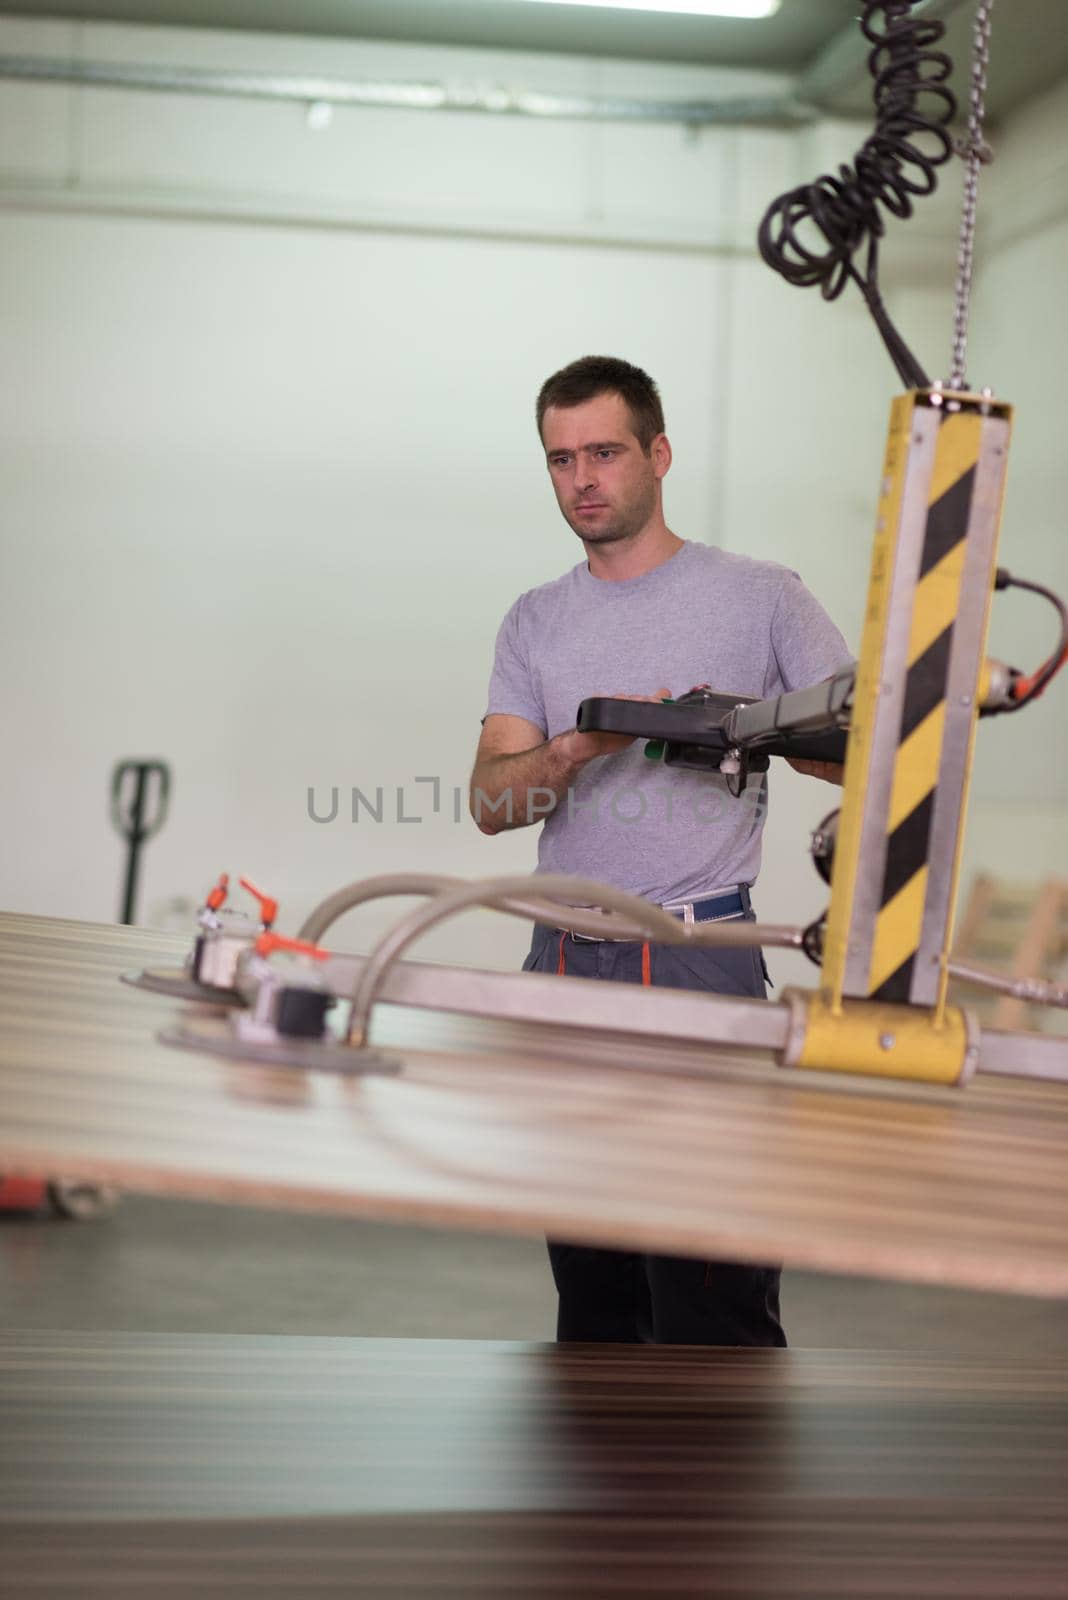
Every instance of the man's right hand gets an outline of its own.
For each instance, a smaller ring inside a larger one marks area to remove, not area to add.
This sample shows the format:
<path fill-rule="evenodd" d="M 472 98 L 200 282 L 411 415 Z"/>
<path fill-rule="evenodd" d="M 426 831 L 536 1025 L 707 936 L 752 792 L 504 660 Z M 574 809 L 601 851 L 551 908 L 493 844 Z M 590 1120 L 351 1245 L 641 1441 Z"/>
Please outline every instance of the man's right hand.
<path fill-rule="evenodd" d="M 470 784 L 470 811 L 482 833 L 492 834 L 542 821 L 565 794 L 584 766 L 596 757 L 618 753 L 633 742 L 633 737 L 602 733 L 581 733 L 575 728 L 547 740 L 543 729 L 518 716 L 497 713 L 486 716 Z M 666 688 L 653 696 L 619 695 L 612 697 L 655 703 L 671 696 Z"/>
<path fill-rule="evenodd" d="M 576 728 L 564 736 L 567 755 L 577 763 L 584 763 L 602 756 L 618 753 L 633 743 L 636 736 L 597 732 L 581 732 Z M 602 697 L 646 703 L 658 703 L 671 698 L 671 689 L 664 688 L 651 695 L 639 695 L 616 693 Z"/>

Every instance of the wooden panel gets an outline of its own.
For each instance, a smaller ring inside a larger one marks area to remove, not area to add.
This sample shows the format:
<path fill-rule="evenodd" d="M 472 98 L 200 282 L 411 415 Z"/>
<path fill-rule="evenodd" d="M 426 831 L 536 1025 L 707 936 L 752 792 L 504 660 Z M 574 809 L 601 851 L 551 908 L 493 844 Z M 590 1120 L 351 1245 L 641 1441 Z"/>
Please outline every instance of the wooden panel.
<path fill-rule="evenodd" d="M 465 1342 L 33 1334 L 0 1334 L 0 1589 L 13 1596 L 113 1597 L 362 1595 L 535 1597 L 692 1596 L 828 1600 L 1063 1600 L 1068 1559 L 1068 1379 L 1062 1366 L 859 1353 L 482 1344 Z"/>
<path fill-rule="evenodd" d="M 614 1036 L 591 1051 L 565 1030 L 493 1024 L 382 1008 L 375 1039 L 403 1055 L 401 1075 L 356 1080 L 243 1066 L 164 1047 L 153 1036 L 177 1014 L 174 1004 L 119 984 L 120 970 L 175 961 L 183 941 L 133 930 L 7 916 L 0 920 L 0 1171 L 50 1171 L 106 1179 L 149 1192 L 192 1195 L 560 1238 L 985 1288 L 1062 1295 L 1068 1292 L 1068 1088 L 984 1081 L 959 1091 L 799 1078 L 756 1058 Z M 614 1069 L 623 1061 L 675 1066 L 678 1077 Z"/>

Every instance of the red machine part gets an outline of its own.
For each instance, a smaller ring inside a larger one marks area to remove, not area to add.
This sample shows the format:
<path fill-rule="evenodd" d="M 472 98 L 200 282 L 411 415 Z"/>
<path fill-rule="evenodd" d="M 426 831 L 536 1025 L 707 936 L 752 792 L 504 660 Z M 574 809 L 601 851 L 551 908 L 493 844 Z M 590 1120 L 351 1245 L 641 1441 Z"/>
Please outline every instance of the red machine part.
<path fill-rule="evenodd" d="M 271 928 L 278 914 L 278 904 L 276 900 L 259 889 L 252 881 L 245 877 L 241 877 L 239 881 L 241 886 L 247 890 L 259 903 L 262 924 L 265 931 Z"/>
<path fill-rule="evenodd" d="M 265 957 L 279 950 L 306 955 L 319 961 L 329 959 L 330 952 L 316 945 L 300 940 L 288 938 L 269 931 L 264 931 L 258 938 L 254 947 L 256 954 Z"/>
<path fill-rule="evenodd" d="M 0 1176 L 0 1213 L 22 1213 L 43 1210 L 49 1203 L 48 1180 L 40 1177 Z"/>
<path fill-rule="evenodd" d="M 229 877 L 228 873 L 222 873 L 216 883 L 209 892 L 205 900 L 205 907 L 213 912 L 219 910 L 226 900 L 228 895 Z"/>
<path fill-rule="evenodd" d="M 79 1221 L 95 1220 L 106 1216 L 114 1210 L 119 1198 L 118 1191 L 108 1185 L 81 1179 L 0 1175 L 0 1216 L 60 1216 Z"/>

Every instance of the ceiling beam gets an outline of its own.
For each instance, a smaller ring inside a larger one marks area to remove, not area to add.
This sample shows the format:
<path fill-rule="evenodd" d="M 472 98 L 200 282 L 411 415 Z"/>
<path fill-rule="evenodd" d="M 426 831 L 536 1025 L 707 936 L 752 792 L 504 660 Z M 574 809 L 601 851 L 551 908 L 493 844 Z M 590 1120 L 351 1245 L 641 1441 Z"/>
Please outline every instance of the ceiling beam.
<path fill-rule="evenodd" d="M 426 110 L 450 110 L 572 120 L 671 123 L 694 127 L 762 125 L 798 126 L 815 120 L 814 109 L 797 101 L 792 93 L 699 100 L 650 100 L 617 96 L 582 95 L 448 82 L 397 82 L 159 65 L 28 56 L 0 55 L 0 79 L 223 97 L 314 104 Z"/>

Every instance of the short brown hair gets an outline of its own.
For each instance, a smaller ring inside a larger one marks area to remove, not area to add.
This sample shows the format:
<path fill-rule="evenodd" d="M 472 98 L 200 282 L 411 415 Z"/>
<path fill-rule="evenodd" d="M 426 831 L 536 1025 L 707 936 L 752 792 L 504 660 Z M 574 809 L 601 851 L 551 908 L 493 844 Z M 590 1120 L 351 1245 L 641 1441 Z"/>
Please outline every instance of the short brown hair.
<path fill-rule="evenodd" d="M 548 378 L 542 386 L 537 399 L 536 418 L 540 437 L 545 412 L 549 407 L 568 408 L 577 406 L 605 393 L 617 393 L 625 402 L 630 413 L 633 431 L 647 454 L 654 438 L 665 430 L 664 415 L 657 385 L 645 371 L 619 358 L 603 356 L 586 356 L 571 363 Z"/>

